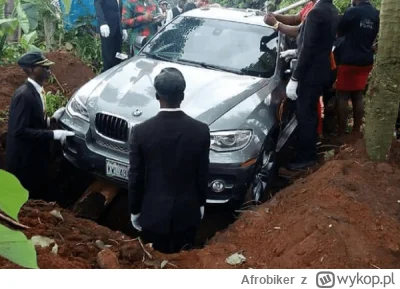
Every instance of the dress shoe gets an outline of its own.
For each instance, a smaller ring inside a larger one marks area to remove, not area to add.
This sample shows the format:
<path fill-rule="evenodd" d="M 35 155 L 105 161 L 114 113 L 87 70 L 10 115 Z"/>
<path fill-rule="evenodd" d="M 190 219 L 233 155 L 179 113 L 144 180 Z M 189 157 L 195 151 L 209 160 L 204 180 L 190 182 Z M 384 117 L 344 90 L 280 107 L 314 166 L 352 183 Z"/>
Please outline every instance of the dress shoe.
<path fill-rule="evenodd" d="M 314 166 L 316 163 L 316 161 L 303 161 L 299 162 L 295 162 L 289 163 L 287 167 L 285 167 L 289 170 L 295 171 L 308 169 L 310 167 Z"/>

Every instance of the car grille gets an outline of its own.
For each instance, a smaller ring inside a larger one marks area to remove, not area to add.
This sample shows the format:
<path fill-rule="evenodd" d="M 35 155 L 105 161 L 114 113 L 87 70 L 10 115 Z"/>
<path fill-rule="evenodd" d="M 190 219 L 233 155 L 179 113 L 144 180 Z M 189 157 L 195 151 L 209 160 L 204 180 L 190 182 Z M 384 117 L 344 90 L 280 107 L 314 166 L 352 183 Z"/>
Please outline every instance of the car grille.
<path fill-rule="evenodd" d="M 105 141 L 100 140 L 96 140 L 96 143 L 101 146 L 104 147 L 109 148 L 109 149 L 125 153 L 129 153 L 129 149 L 116 145 L 113 144 Z"/>
<path fill-rule="evenodd" d="M 128 122 L 122 119 L 108 114 L 100 113 L 96 114 L 95 123 L 96 130 L 103 135 L 109 138 L 124 142 L 128 141 L 129 133 L 129 129 Z"/>

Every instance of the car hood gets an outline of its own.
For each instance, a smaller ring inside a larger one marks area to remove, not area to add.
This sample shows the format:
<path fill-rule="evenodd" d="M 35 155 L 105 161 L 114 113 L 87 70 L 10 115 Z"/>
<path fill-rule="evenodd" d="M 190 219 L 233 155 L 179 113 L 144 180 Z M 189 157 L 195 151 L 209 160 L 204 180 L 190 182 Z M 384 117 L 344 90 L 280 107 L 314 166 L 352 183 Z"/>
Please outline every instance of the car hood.
<path fill-rule="evenodd" d="M 159 109 L 159 104 L 156 99 L 153 84 L 154 79 L 164 67 L 175 67 L 181 71 L 186 81 L 185 97 L 181 108 L 189 115 L 209 125 L 225 113 L 269 83 L 269 79 L 240 75 L 226 72 L 207 69 L 199 67 L 162 61 L 137 56 L 116 68 L 104 78 L 100 78 L 96 87 L 87 99 L 86 104 L 90 114 L 101 112 L 108 112 L 128 119 L 132 122 L 141 122 L 157 114 Z"/>

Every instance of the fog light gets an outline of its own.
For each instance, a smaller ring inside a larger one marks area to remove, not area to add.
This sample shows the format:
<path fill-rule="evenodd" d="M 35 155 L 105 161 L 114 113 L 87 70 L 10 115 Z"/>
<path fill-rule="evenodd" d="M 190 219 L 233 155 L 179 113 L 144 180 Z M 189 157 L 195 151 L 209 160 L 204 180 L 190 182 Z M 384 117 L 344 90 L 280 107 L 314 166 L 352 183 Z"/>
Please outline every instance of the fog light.
<path fill-rule="evenodd" d="M 213 191 L 217 193 L 221 192 L 225 189 L 225 185 L 223 181 L 217 180 L 216 180 L 212 182 L 211 187 Z"/>

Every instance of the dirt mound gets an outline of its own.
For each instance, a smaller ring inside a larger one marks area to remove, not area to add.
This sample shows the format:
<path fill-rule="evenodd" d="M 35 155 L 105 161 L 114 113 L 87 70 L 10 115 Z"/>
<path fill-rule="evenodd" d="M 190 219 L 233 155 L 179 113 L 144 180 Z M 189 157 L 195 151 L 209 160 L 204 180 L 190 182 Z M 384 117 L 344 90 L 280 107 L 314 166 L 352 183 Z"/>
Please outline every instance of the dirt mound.
<path fill-rule="evenodd" d="M 143 252 L 138 241 L 129 238 L 121 233 L 112 231 L 104 227 L 98 225 L 90 221 L 77 218 L 67 211 L 63 210 L 52 204 L 46 203 L 39 201 L 29 201 L 21 210 L 19 217 L 21 223 L 32 228 L 23 231 L 27 237 L 38 236 L 48 237 L 54 240 L 58 247 L 57 254 L 52 253 L 54 244 L 46 248 L 37 247 L 38 262 L 39 268 L 99 268 L 104 261 L 98 257 L 99 252 L 108 247 L 111 254 L 118 258 L 120 267 L 140 268 L 145 265 L 141 262 L 143 257 Z M 0 257 L 0 268 L 19 268 L 18 266 Z M 51 213 L 54 210 L 60 212 L 62 218 L 55 216 Z"/>
<path fill-rule="evenodd" d="M 52 68 L 53 73 L 64 90 L 65 90 L 64 95 L 70 97 L 74 92 L 91 79 L 95 77 L 95 75 L 91 69 L 80 60 L 68 52 L 60 51 L 56 52 L 51 52 L 46 54 L 49 59 L 56 63 Z M 61 89 L 57 83 L 47 85 L 46 89 L 56 91 Z"/>
<path fill-rule="evenodd" d="M 55 62 L 55 64 L 52 68 L 52 71 L 63 89 L 66 96 L 70 96 L 80 87 L 95 76 L 91 69 L 80 60 L 68 52 L 58 51 L 60 52 L 52 52 L 47 54 L 48 58 Z M 1 67 L 2 71 L 0 75 L 0 84 L 1 88 L 0 93 L 0 111 L 7 109 L 10 102 L 10 99 L 17 88 L 25 81 L 26 77 L 24 73 L 18 65 L 10 65 Z M 47 91 L 53 91 L 62 90 L 55 80 L 54 83 L 48 83 L 44 86 Z"/>
<path fill-rule="evenodd" d="M 360 141 L 354 147 L 339 155 L 342 159 L 330 161 L 315 173 L 303 179 L 299 179 L 295 184 L 285 189 L 270 201 L 254 210 L 244 213 L 240 219 L 224 232 L 217 235 L 205 249 L 174 255 L 169 259 L 181 268 L 233 268 L 225 263 L 225 259 L 236 252 L 241 252 L 247 258 L 246 262 L 235 267 L 243 268 L 400 268 L 400 171 L 387 164 L 374 164 L 363 157 L 355 158 L 365 150 Z"/>

